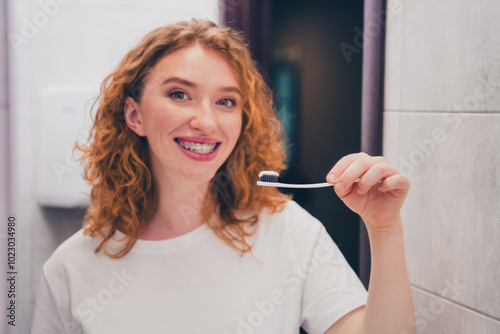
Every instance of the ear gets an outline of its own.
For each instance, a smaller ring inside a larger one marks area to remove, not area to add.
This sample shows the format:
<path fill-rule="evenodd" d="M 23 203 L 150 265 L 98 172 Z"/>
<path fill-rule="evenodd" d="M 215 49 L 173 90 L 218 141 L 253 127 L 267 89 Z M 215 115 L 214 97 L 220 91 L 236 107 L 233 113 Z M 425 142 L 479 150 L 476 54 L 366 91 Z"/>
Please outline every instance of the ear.
<path fill-rule="evenodd" d="M 144 125 L 142 121 L 142 116 L 140 112 L 140 107 L 138 103 L 131 97 L 127 97 L 125 101 L 124 112 L 125 121 L 128 127 L 138 135 L 143 137 L 147 136 L 144 129 Z"/>

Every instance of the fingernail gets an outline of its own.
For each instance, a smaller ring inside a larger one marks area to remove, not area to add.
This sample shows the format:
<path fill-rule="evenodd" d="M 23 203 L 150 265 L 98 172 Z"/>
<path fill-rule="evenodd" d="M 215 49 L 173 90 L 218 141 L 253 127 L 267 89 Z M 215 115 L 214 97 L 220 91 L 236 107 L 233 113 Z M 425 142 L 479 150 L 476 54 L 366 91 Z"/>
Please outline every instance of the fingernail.
<path fill-rule="evenodd" d="M 329 182 L 334 182 L 336 177 L 335 176 L 334 174 L 329 174 L 327 179 L 328 179 Z"/>
<path fill-rule="evenodd" d="M 340 182 L 341 183 L 338 183 L 334 186 L 338 189 L 336 190 L 343 191 L 345 187 L 344 183 Z"/>

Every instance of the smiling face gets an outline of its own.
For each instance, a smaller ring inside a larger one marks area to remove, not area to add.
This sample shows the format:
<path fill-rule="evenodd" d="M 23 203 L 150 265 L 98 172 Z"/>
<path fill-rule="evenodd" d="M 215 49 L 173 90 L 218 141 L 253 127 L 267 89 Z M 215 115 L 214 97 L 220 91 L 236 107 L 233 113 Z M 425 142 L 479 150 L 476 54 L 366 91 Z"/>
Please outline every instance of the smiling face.
<path fill-rule="evenodd" d="M 146 137 L 150 156 L 151 166 L 155 178 L 161 182 L 165 180 L 169 183 L 190 182 L 196 184 L 208 184 L 222 164 L 226 161 L 236 144 L 240 134 L 242 125 L 242 98 L 237 73 L 222 54 L 195 44 L 194 45 L 174 51 L 161 59 L 153 69 L 144 85 L 140 102 L 134 101 L 131 97 L 127 98 L 125 106 L 125 119 L 128 126 L 138 135 Z"/>

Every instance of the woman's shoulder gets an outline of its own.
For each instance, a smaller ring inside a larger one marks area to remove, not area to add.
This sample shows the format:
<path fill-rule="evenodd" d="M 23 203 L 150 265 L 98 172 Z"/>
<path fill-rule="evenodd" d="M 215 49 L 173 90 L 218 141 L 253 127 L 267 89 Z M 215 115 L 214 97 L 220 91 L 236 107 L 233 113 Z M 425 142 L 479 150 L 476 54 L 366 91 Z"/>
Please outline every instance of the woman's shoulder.
<path fill-rule="evenodd" d="M 321 237 L 325 235 L 326 231 L 322 223 L 296 202 L 292 200 L 288 201 L 281 211 L 272 213 L 270 210 L 263 211 L 259 216 L 259 221 L 255 236 L 254 246 L 252 252 L 259 259 L 267 259 L 274 256 L 281 261 L 288 264 L 311 255 L 318 243 Z"/>
<path fill-rule="evenodd" d="M 100 242 L 99 237 L 92 237 L 84 234 L 83 228 L 79 230 L 58 246 L 56 249 L 45 263 L 43 267 L 45 273 L 56 272 L 64 269 L 69 266 L 74 266 L 78 264 L 83 263 L 91 257 L 95 257 L 96 255 L 94 251 Z"/>
<path fill-rule="evenodd" d="M 311 224 L 317 227 L 322 226 L 321 222 L 320 222 L 305 209 L 294 200 L 287 200 L 287 201 L 281 210 L 279 210 L 273 213 L 268 210 L 263 212 L 262 216 L 264 221 L 270 221 L 285 222 L 300 226 L 310 226 Z"/>
<path fill-rule="evenodd" d="M 322 223 L 296 202 L 293 200 L 288 200 L 281 211 L 272 213 L 268 211 L 263 212 L 260 217 L 261 224 L 261 228 L 269 230 L 281 235 L 294 235 L 300 237 L 317 236 L 324 227 Z"/>

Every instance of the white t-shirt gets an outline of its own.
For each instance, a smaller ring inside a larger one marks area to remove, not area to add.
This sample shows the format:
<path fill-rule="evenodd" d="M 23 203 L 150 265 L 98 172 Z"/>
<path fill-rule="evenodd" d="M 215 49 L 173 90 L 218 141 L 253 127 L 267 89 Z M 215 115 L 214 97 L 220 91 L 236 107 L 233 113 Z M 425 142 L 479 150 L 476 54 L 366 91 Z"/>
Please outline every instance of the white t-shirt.
<path fill-rule="evenodd" d="M 310 334 L 323 333 L 342 316 L 366 303 L 367 292 L 321 223 L 293 201 L 289 201 L 281 214 L 261 214 L 253 240 L 253 251 L 242 256 L 216 236 L 206 224 L 180 237 L 158 241 L 139 240 L 128 254 L 119 259 L 111 259 L 102 252 L 93 252 L 100 240 L 85 235 L 79 231 L 62 244 L 44 265 L 38 293 L 32 334 L 92 333 L 90 334 L 114 333 L 127 334 L 148 333 L 186 333 L 243 334 L 260 333 L 279 334 L 298 333 L 300 325 Z"/>

